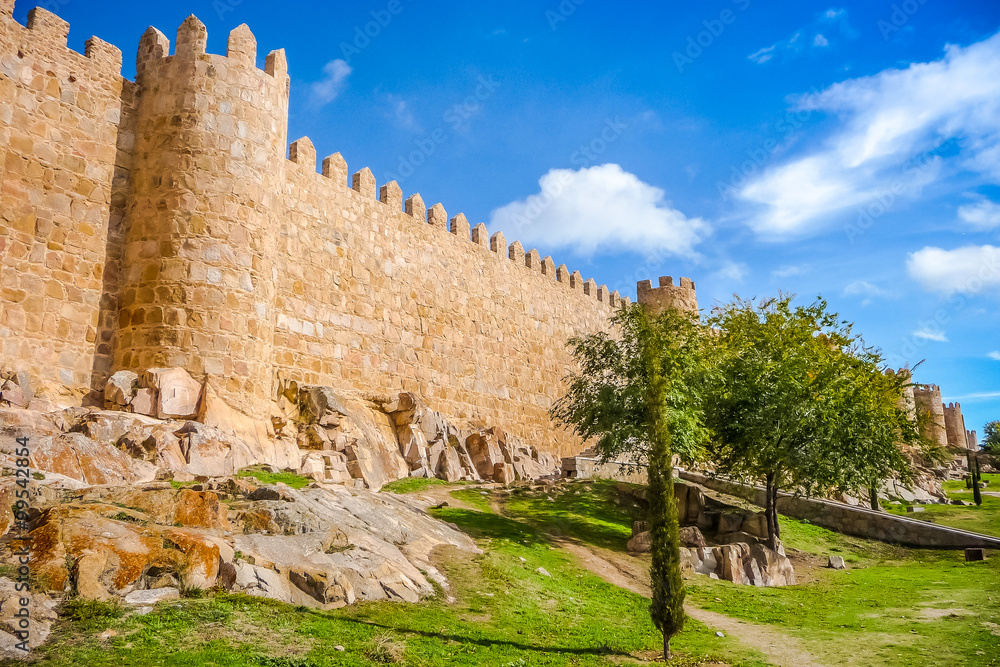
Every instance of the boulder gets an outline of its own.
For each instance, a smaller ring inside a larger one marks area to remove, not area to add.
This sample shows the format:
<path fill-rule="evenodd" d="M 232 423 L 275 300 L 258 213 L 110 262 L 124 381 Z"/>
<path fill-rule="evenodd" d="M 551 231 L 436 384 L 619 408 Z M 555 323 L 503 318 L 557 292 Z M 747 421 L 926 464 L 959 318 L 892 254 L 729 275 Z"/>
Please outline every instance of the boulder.
<path fill-rule="evenodd" d="M 762 586 L 781 586 L 796 585 L 796 580 L 794 570 L 790 561 L 787 557 L 772 550 L 763 545 L 757 544 L 750 547 L 750 555 L 753 561 L 757 563 L 762 577 Z"/>
<path fill-rule="evenodd" d="M 473 463 L 480 476 L 485 479 L 492 479 L 497 464 L 505 461 L 499 445 L 494 435 L 488 431 L 479 431 L 470 435 L 466 440 L 466 445 Z"/>
<path fill-rule="evenodd" d="M 157 414 L 157 408 L 156 393 L 154 389 L 142 387 L 137 390 L 130 404 L 133 413 L 155 417 Z"/>
<path fill-rule="evenodd" d="M 647 531 L 634 535 L 627 543 L 627 550 L 631 553 L 649 553 L 651 550 L 651 533 Z"/>
<path fill-rule="evenodd" d="M 682 546 L 690 548 L 702 548 L 706 547 L 706 541 L 700 530 L 695 526 L 680 528 L 680 541 Z"/>
<path fill-rule="evenodd" d="M 118 371 L 111 376 L 106 384 L 104 393 L 105 407 L 109 410 L 123 409 L 132 403 L 138 388 L 139 375 L 130 371 Z"/>
<path fill-rule="evenodd" d="M 68 433 L 54 436 L 45 436 L 33 441 L 31 456 L 32 467 L 37 471 L 55 473 L 90 485 L 137 484 L 153 481 L 156 477 L 156 467 L 148 462 L 135 459 L 111 444 L 95 442 L 81 433 Z"/>
<path fill-rule="evenodd" d="M 192 419 L 197 416 L 199 403 L 202 392 L 202 384 L 191 377 L 184 368 L 167 368 L 145 370 L 140 379 L 141 386 L 156 391 L 156 417 L 160 419 Z"/>
<path fill-rule="evenodd" d="M 828 560 L 828 567 L 832 569 L 839 570 L 847 570 L 846 564 L 842 556 L 830 556 Z"/>

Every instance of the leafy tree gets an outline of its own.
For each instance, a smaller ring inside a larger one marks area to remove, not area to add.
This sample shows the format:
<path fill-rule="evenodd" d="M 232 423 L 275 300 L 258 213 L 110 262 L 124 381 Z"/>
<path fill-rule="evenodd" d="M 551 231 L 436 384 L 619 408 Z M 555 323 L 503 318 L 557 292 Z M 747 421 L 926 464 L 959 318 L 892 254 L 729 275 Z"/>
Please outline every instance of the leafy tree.
<path fill-rule="evenodd" d="M 670 659 L 670 639 L 683 628 L 685 591 L 680 569 L 679 522 L 675 504 L 672 459 L 674 452 L 689 460 L 699 455 L 708 434 L 701 422 L 698 387 L 704 383 L 706 366 L 704 360 L 706 332 L 691 317 L 672 310 L 651 318 L 639 304 L 618 311 L 612 321 L 618 331 L 615 337 L 601 332 L 569 342 L 581 370 L 569 378 L 569 389 L 554 407 L 551 415 L 583 438 L 596 440 L 596 448 L 603 460 L 625 460 L 648 465 L 651 546 L 652 620 L 663 636 L 664 659 Z"/>
<path fill-rule="evenodd" d="M 986 424 L 984 428 L 984 439 L 981 448 L 993 456 L 1000 456 L 1000 421 L 993 421 Z"/>
<path fill-rule="evenodd" d="M 777 512 L 778 490 L 789 487 L 810 496 L 825 492 L 868 493 L 883 480 L 897 476 L 907 480 L 912 473 L 898 444 L 917 442 L 918 434 L 903 405 L 903 391 L 908 381 L 903 375 L 884 374 L 881 353 L 868 347 L 820 299 L 808 306 L 793 306 L 791 295 L 758 301 L 739 299 L 717 309 L 709 322 L 717 329 L 721 356 L 706 405 L 706 423 L 715 434 L 709 453 L 719 472 L 744 481 L 764 481 L 766 493 L 766 515 L 770 548 L 778 549 L 780 534 Z"/>

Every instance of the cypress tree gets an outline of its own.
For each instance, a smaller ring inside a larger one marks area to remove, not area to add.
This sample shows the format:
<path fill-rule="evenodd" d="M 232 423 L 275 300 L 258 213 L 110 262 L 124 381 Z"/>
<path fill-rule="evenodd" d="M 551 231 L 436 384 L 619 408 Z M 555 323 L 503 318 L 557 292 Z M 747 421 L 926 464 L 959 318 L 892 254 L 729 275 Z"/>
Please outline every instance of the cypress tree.
<path fill-rule="evenodd" d="M 685 618 L 683 605 L 686 594 L 680 568 L 680 554 L 679 519 L 675 504 L 670 431 L 666 410 L 667 381 L 660 366 L 661 357 L 658 336 L 647 326 L 643 326 L 645 337 L 643 355 L 648 378 L 646 398 L 649 424 L 648 491 L 650 513 L 652 601 L 650 607 L 651 618 L 663 637 L 663 653 L 665 661 L 671 659 L 670 640 L 683 629 Z"/>

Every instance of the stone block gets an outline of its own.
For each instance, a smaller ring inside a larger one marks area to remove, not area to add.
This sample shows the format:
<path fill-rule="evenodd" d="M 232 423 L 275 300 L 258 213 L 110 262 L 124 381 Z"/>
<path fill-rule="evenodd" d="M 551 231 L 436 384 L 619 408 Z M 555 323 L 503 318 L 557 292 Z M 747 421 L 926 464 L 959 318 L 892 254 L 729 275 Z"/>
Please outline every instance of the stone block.
<path fill-rule="evenodd" d="M 143 387 L 156 390 L 156 417 L 162 419 L 191 419 L 197 416 L 199 403 L 202 392 L 202 385 L 191 377 L 186 370 L 178 367 L 168 369 L 151 369 L 144 372 L 140 381 Z"/>

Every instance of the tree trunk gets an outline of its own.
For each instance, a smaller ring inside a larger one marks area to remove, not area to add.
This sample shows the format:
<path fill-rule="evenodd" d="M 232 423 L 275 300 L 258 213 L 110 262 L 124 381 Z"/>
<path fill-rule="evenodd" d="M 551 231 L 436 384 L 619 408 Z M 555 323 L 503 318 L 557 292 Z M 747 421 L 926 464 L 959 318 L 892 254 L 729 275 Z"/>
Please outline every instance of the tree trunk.
<path fill-rule="evenodd" d="M 765 507 L 765 514 L 767 523 L 768 537 L 768 545 L 770 549 L 777 550 L 777 543 L 779 530 L 777 524 L 776 501 L 776 494 L 777 486 L 775 473 L 768 473 L 765 478 L 766 485 L 765 494 L 766 498 Z"/>
<path fill-rule="evenodd" d="M 972 476 L 973 482 L 974 503 L 978 506 L 982 506 L 982 501 L 980 468 L 979 463 L 978 456 L 974 456 L 974 461 L 975 469 Z"/>
<path fill-rule="evenodd" d="M 881 511 L 881 508 L 878 495 L 878 492 L 875 486 L 869 487 L 869 497 L 871 509 L 875 511 Z"/>
<path fill-rule="evenodd" d="M 672 656 L 670 646 L 671 636 L 664 632 L 663 635 L 663 652 L 664 660 L 667 661 L 671 660 Z"/>

